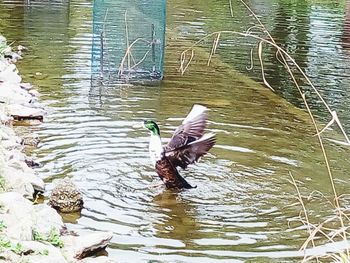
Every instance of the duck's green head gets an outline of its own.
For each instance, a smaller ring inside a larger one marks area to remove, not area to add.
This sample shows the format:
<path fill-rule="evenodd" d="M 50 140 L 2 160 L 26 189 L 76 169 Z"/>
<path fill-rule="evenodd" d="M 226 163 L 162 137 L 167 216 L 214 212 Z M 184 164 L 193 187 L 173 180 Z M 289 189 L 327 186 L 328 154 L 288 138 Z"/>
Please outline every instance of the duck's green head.
<path fill-rule="evenodd" d="M 145 120 L 144 123 L 145 128 L 146 128 L 151 131 L 151 132 L 153 135 L 157 135 L 160 136 L 160 131 L 158 126 L 154 121 L 150 120 Z"/>

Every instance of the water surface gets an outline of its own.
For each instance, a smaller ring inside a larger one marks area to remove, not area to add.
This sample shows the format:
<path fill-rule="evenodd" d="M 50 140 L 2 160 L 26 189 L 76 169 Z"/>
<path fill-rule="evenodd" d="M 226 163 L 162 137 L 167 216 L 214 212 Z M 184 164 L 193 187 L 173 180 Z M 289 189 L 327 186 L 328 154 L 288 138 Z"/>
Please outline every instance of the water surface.
<path fill-rule="evenodd" d="M 41 93 L 41 101 L 50 111 L 43 124 L 31 128 L 42 139 L 39 147 L 32 152 L 44 166 L 36 170 L 48 184 L 48 192 L 53 187 L 51 183 L 54 179 L 69 176 L 78 186 L 84 194 L 85 206 L 79 218 L 69 217 L 69 228 L 81 234 L 93 230 L 113 232 L 114 236 L 108 252 L 111 257 L 121 262 L 297 262 L 304 255 L 298 250 L 308 234 L 300 223 L 291 220 L 299 218 L 300 206 L 294 206 L 296 193 L 289 181 L 289 171 L 302 183 L 301 190 L 306 194 L 318 189 L 331 199 L 330 185 L 312 126 L 305 112 L 283 99 L 281 94 L 298 106 L 292 89 L 281 90 L 279 96 L 248 77 L 259 79 L 258 70 L 248 73 L 249 44 L 240 38 L 230 43 L 237 48 L 221 50 L 213 59 L 211 67 L 205 67 L 211 43 L 197 50 L 194 62 L 183 77 L 178 72 L 180 52 L 207 33 L 223 29 L 243 30 L 253 23 L 247 12 L 236 3 L 234 18 L 230 17 L 227 1 L 214 1 L 205 5 L 200 1 L 168 1 L 168 39 L 165 57 L 165 80 L 156 86 L 118 85 L 91 86 L 90 75 L 92 12 L 92 2 L 60 2 L 31 1 L 31 5 L 2 0 L 0 13 L 1 29 L 11 41 L 28 46 L 28 53 L 18 65 L 26 81 L 35 84 Z M 266 18 L 269 29 L 294 54 L 299 56 L 304 70 L 320 79 L 319 71 L 330 73 L 334 82 L 329 82 L 329 75 L 321 75 L 320 85 L 324 86 L 324 93 L 334 93 L 334 106 L 345 111 L 348 68 L 345 49 L 341 43 L 342 27 L 345 11 L 344 5 L 293 5 L 284 0 L 273 4 L 268 1 L 250 4 Z M 133 125 L 147 118 L 158 120 L 165 142 L 195 102 L 210 107 L 208 131 L 217 133 L 217 145 L 198 165 L 181 172 L 190 183 L 199 187 L 188 191 L 177 192 L 150 186 L 159 181 L 148 158 L 148 132 Z M 349 184 L 347 150 L 327 143 L 334 168 L 339 193 L 346 193 Z M 331 206 L 321 198 L 308 202 L 311 221 L 318 222 L 328 216 Z M 289 78 L 272 66 L 266 73 L 275 86 L 283 86 Z M 308 252 L 315 255 L 324 250 L 324 246 Z M 328 50 L 327 62 L 339 65 L 323 63 L 324 50 Z M 295 44 L 295 36 L 303 38 L 299 46 Z M 333 37 L 333 49 L 328 42 L 330 33 Z M 328 83 L 340 83 L 338 90 Z M 287 27 L 291 33 L 284 34 Z M 320 24 L 326 26 L 320 31 Z"/>

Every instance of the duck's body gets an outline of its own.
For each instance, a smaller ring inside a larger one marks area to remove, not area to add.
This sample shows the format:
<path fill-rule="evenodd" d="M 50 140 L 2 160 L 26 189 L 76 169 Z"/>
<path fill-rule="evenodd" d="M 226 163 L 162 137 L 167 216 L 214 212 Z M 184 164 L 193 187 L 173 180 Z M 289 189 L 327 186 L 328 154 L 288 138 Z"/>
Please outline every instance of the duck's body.
<path fill-rule="evenodd" d="M 167 188 L 194 188 L 178 173 L 177 167 L 179 166 L 184 169 L 190 164 L 197 162 L 199 158 L 208 152 L 215 143 L 215 134 L 207 134 L 203 136 L 206 123 L 207 113 L 206 115 L 207 108 L 200 105 L 194 105 L 192 109 L 181 125 L 177 128 L 168 144 L 164 147 L 162 146 L 159 128 L 155 122 L 151 121 L 145 121 L 145 126 L 151 131 L 151 135 L 149 147 L 150 156 L 157 173 Z"/>

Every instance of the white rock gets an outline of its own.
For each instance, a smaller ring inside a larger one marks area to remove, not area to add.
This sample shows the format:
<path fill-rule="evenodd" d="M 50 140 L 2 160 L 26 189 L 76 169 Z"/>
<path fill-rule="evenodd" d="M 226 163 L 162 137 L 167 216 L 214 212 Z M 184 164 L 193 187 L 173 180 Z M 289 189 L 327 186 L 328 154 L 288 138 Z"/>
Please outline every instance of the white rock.
<path fill-rule="evenodd" d="M 18 83 L 14 83 L 4 82 L 0 84 L 0 91 L 1 89 L 0 97 L 0 101 L 2 101 L 8 103 L 19 103 L 17 104 L 30 103 L 32 100 L 32 96 L 26 90 L 22 89 Z"/>
<path fill-rule="evenodd" d="M 0 260 L 0 262 L 12 263 L 16 263 L 21 262 L 21 256 L 9 250 L 5 251 L 4 251 L 0 253 L 1 257 L 1 259 L 4 259 L 2 260 Z"/>
<path fill-rule="evenodd" d="M 65 263 L 67 262 L 58 248 L 46 242 L 28 241 L 23 241 L 25 242 L 21 242 L 22 246 L 25 251 L 34 251 L 34 253 L 32 253 L 24 257 L 25 261 L 23 262 L 34 263 Z M 48 255 L 43 254 L 48 251 Z"/>
<path fill-rule="evenodd" d="M 44 181 L 35 174 L 34 170 L 28 167 L 25 162 L 23 162 L 14 160 L 10 162 L 9 161 L 9 166 L 5 167 L 4 168 L 4 173 L 3 178 L 4 176 L 6 183 L 7 181 L 6 186 L 10 187 L 10 185 L 15 192 L 16 190 L 16 184 L 21 184 L 25 185 L 30 184 L 34 190 L 41 192 L 44 192 L 45 188 L 45 184 Z M 30 197 L 26 196 L 24 197 L 28 198 L 32 198 L 33 196 L 32 194 Z M 14 181 L 16 180 L 16 183 Z"/>
<path fill-rule="evenodd" d="M 12 124 L 13 118 L 6 114 L 4 110 L 1 110 L 0 113 L 0 123 L 6 125 L 10 125 Z"/>
<path fill-rule="evenodd" d="M 14 160 L 17 160 L 21 162 L 25 162 L 26 157 L 24 153 L 21 150 L 17 149 L 7 150 L 4 156 L 6 157 L 7 165 L 10 165 L 11 167 L 11 162 L 14 162 Z M 14 165 L 16 165 L 15 163 Z"/>
<path fill-rule="evenodd" d="M 5 233 L 9 238 L 17 240 L 32 240 L 33 238 L 32 234 L 34 230 L 45 236 L 49 235 L 50 231 L 54 228 L 58 231 L 60 231 L 65 227 L 62 219 L 54 209 L 45 204 L 34 205 L 28 200 L 23 197 L 18 193 L 13 192 L 1 193 L 0 198 L 1 212 L 0 216 L 6 226 Z"/>
<path fill-rule="evenodd" d="M 32 240 L 32 226 L 33 224 L 32 219 L 34 215 L 34 210 L 30 201 L 24 198 L 21 194 L 13 192 L 8 192 L 0 194 L 0 198 L 1 212 L 2 212 L 1 216 L 4 224 L 7 226 L 5 230 L 6 235 L 10 238 L 18 240 Z"/>
<path fill-rule="evenodd" d="M 33 88 L 33 86 L 29 83 L 21 83 L 20 86 L 21 88 L 27 90 L 27 91 Z"/>
<path fill-rule="evenodd" d="M 87 235 L 81 236 L 75 237 L 77 236 L 63 236 L 62 239 L 65 245 L 62 251 L 65 257 L 71 262 L 75 262 L 74 260 L 83 258 L 94 253 L 95 252 L 105 248 L 109 243 L 112 237 L 113 237 L 113 233 L 109 232 L 103 232 L 101 233 L 95 233 Z"/>
<path fill-rule="evenodd" d="M 35 97 L 37 97 L 41 94 L 36 90 L 34 89 L 30 89 L 28 92 L 29 94 Z"/>
<path fill-rule="evenodd" d="M 9 64 L 7 68 L 0 72 L 0 80 L 4 81 L 5 82 L 13 83 L 17 83 L 19 84 L 21 82 L 22 78 L 18 75 L 18 71 L 15 65 L 13 64 Z"/>
<path fill-rule="evenodd" d="M 40 233 L 47 235 L 48 235 L 53 227 L 60 231 L 64 228 L 64 224 L 61 217 L 56 211 L 56 210 L 45 204 L 39 204 L 34 206 L 34 210 L 36 215 L 34 228 Z"/>
<path fill-rule="evenodd" d="M 111 259 L 106 256 L 100 256 L 98 257 L 91 257 L 85 258 L 81 260 L 77 261 L 77 263 L 115 263 L 117 262 Z"/>
<path fill-rule="evenodd" d="M 21 149 L 24 147 L 21 145 L 22 139 L 16 136 L 12 136 L 7 140 L 3 140 L 2 139 L 1 144 L 5 149 L 10 150 L 17 149 Z"/>
<path fill-rule="evenodd" d="M 29 199 L 33 198 L 34 190 L 33 185 L 27 180 L 22 172 L 13 168 L 9 167 L 5 167 L 4 169 L 3 176 L 5 183 L 5 187 L 6 191 L 12 191 L 20 194 L 24 197 Z"/>
<path fill-rule="evenodd" d="M 10 115 L 16 119 L 38 119 L 42 120 L 44 115 L 47 113 L 42 109 L 38 108 L 34 108 L 21 105 L 17 104 L 7 105 L 7 110 Z"/>

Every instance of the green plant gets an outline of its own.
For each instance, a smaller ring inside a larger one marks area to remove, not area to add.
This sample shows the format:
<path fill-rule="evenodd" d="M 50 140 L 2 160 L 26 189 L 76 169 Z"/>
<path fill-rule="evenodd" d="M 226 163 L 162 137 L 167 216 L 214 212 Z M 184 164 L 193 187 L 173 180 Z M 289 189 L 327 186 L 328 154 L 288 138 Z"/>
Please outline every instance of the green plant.
<path fill-rule="evenodd" d="M 0 222 L 0 232 L 1 232 L 8 227 L 3 223 L 2 219 Z"/>
<path fill-rule="evenodd" d="M 6 191 L 5 182 L 5 178 L 1 176 L 0 177 L 0 191 Z"/>
<path fill-rule="evenodd" d="M 41 255 L 45 255 L 45 256 L 49 255 L 49 250 L 45 249 L 44 250 L 37 252 Z"/>
<path fill-rule="evenodd" d="M 49 241 L 52 245 L 57 246 L 61 248 L 65 245 L 64 244 L 60 237 L 59 231 L 55 228 L 51 228 L 48 239 L 48 243 Z"/>
<path fill-rule="evenodd" d="M 0 56 L 6 55 L 5 54 L 10 52 L 11 50 L 10 46 L 9 45 L 8 46 L 6 42 L 0 42 Z"/>
<path fill-rule="evenodd" d="M 0 251 L 3 251 L 10 250 L 15 253 L 19 255 L 22 255 L 24 253 L 24 249 L 22 245 L 23 244 L 18 243 L 14 244 L 6 237 L 2 236 L 0 238 Z"/>
<path fill-rule="evenodd" d="M 24 249 L 22 245 L 23 244 L 18 243 L 15 245 L 11 245 L 11 251 L 12 251 L 17 254 L 20 255 L 22 255 L 24 251 Z"/>
<path fill-rule="evenodd" d="M 11 248 L 12 244 L 11 246 L 11 241 L 7 238 L 3 236 L 1 236 L 0 239 L 0 251 L 3 251 Z"/>
<path fill-rule="evenodd" d="M 62 248 L 64 245 L 63 241 L 61 240 L 59 232 L 56 228 L 52 227 L 48 235 L 49 236 L 46 236 L 42 234 L 35 230 L 33 232 L 33 239 L 36 241 L 45 241 L 50 243 L 55 246 Z"/>

